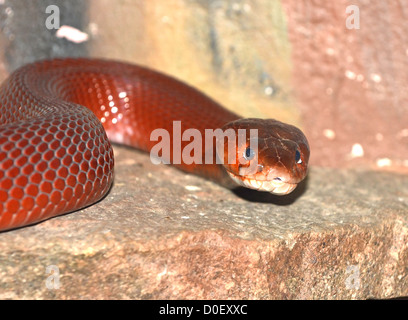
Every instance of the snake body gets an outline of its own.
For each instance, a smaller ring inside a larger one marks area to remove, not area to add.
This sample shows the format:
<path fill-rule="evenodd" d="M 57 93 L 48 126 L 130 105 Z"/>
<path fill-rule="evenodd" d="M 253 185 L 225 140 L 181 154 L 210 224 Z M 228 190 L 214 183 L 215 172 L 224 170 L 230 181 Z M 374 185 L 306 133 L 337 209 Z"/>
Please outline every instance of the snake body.
<path fill-rule="evenodd" d="M 151 140 L 151 132 L 160 127 L 172 135 L 175 121 L 179 121 L 182 132 L 192 127 L 204 135 L 206 129 L 239 130 L 258 129 L 256 154 L 249 148 L 250 138 L 236 148 L 237 163 L 222 165 L 215 163 L 180 163 L 176 166 L 185 171 L 203 176 L 221 183 L 229 184 L 233 181 L 250 188 L 282 194 L 288 193 L 306 176 L 309 157 L 309 147 L 306 138 L 299 129 L 275 120 L 245 119 L 227 110 L 197 90 L 173 78 L 147 68 L 116 61 L 80 58 L 76 59 L 64 58 L 37 62 L 24 66 L 12 73 L 0 87 L 0 231 L 28 225 L 65 213 L 77 210 L 98 201 L 108 192 L 113 180 L 114 158 L 110 141 L 131 146 L 148 152 L 159 142 Z M 243 171 L 251 161 L 256 161 L 256 170 L 245 177 Z M 187 146 L 190 141 L 182 141 L 178 148 Z M 239 160 L 243 157 L 248 160 L 245 166 Z M 203 157 L 207 152 L 203 141 Z M 171 143 L 171 153 L 177 148 Z"/>

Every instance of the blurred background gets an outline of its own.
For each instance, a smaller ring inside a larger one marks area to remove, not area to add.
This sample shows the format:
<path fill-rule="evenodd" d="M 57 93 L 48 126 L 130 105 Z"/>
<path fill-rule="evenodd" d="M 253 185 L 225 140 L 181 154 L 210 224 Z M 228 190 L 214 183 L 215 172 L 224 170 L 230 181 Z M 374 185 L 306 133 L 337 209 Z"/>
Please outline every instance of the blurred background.
<path fill-rule="evenodd" d="M 21 65 L 40 59 L 67 56 L 86 56 L 116 59 L 144 65 L 172 75 L 200 89 L 223 105 L 246 117 L 263 117 L 274 118 L 299 126 L 308 137 L 311 147 L 311 165 L 346 168 L 359 167 L 408 173 L 408 2 L 390 0 L 386 1 L 362 0 L 357 1 L 293 0 L 74 0 L 0 0 L 0 82 Z"/>

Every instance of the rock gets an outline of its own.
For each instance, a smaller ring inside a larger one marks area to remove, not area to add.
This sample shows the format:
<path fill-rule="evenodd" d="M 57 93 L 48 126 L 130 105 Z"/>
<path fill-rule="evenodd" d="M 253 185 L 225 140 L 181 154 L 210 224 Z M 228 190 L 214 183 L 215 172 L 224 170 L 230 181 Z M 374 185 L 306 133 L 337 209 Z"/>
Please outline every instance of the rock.
<path fill-rule="evenodd" d="M 313 167 L 306 182 L 288 196 L 281 197 L 244 190 L 232 192 L 201 178 L 185 174 L 170 166 L 151 164 L 148 155 L 122 147 L 116 147 L 116 170 L 115 183 L 107 197 L 98 203 L 83 210 L 51 219 L 37 225 L 0 234 L 0 298 L 75 299 L 306 299 L 390 298 L 408 294 L 408 285 L 406 276 L 408 232 L 407 215 L 408 193 L 408 176 L 360 170 L 344 170 Z M 59 289 L 54 288 L 58 283 L 55 279 L 59 277 Z"/>

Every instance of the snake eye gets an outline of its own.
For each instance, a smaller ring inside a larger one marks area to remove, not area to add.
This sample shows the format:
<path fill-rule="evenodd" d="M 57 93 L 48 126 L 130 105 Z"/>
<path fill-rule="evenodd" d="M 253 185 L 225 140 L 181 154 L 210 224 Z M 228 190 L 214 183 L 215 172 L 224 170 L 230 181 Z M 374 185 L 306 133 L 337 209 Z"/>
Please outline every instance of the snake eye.
<path fill-rule="evenodd" d="M 295 155 L 295 159 L 296 163 L 301 164 L 302 162 L 301 155 L 299 151 L 300 150 L 296 150 Z"/>
<path fill-rule="evenodd" d="M 243 155 L 244 159 L 248 160 L 248 161 L 252 160 L 255 156 L 255 152 L 251 147 L 247 147 Z"/>

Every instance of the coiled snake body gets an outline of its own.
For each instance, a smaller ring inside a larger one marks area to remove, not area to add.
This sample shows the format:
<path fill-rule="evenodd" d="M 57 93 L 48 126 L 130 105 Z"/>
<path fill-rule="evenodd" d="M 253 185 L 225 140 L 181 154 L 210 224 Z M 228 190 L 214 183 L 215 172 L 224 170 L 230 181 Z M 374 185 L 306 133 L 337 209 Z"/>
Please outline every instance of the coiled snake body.
<path fill-rule="evenodd" d="M 309 156 L 309 147 L 306 138 L 299 129 L 275 120 L 244 119 L 226 109 L 195 89 L 170 77 L 143 67 L 113 61 L 93 59 L 71 59 L 67 58 L 37 62 L 18 69 L 0 86 L 0 231 L 32 224 L 57 215 L 80 209 L 101 199 L 108 191 L 112 183 L 114 162 L 112 148 L 109 141 L 132 146 L 149 152 L 158 142 L 151 139 L 151 132 L 160 127 L 172 134 L 174 121 L 179 121 L 182 132 L 192 127 L 204 136 L 206 129 L 243 129 L 248 132 L 247 139 L 236 148 L 236 163 L 215 164 L 181 163 L 176 165 L 182 170 L 203 176 L 224 184 L 233 181 L 250 188 L 281 194 L 290 193 L 306 175 Z M 256 153 L 250 147 L 250 129 L 258 129 Z M 255 170 L 246 174 L 244 169 L 249 167 L 252 162 L 256 164 Z M 184 147 L 190 142 L 182 140 L 177 148 Z M 205 150 L 203 137 L 203 155 L 213 150 Z M 176 146 L 171 145 L 171 152 L 176 151 Z"/>

